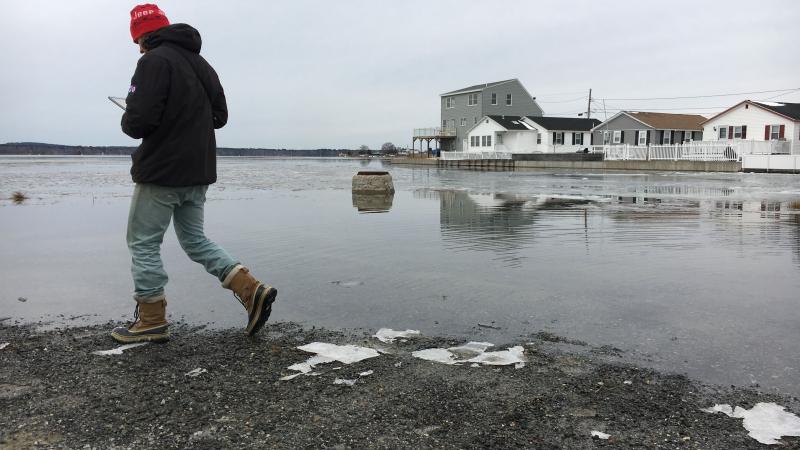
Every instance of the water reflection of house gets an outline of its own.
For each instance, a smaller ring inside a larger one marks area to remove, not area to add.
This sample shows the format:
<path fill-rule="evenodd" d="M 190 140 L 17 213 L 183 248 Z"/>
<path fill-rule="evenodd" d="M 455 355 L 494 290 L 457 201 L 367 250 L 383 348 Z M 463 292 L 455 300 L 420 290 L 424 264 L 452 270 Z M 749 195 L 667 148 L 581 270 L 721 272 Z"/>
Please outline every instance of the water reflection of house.
<path fill-rule="evenodd" d="M 499 254 L 502 260 L 518 261 L 516 252 L 532 243 L 536 236 L 536 223 L 542 216 L 543 211 L 550 209 L 566 209 L 591 202 L 585 199 L 553 198 L 542 196 L 520 196 L 508 194 L 474 194 L 463 191 L 446 191 L 420 191 L 416 196 L 428 198 L 438 198 L 440 202 L 440 224 L 443 242 L 447 245 L 458 249 L 487 250 Z"/>

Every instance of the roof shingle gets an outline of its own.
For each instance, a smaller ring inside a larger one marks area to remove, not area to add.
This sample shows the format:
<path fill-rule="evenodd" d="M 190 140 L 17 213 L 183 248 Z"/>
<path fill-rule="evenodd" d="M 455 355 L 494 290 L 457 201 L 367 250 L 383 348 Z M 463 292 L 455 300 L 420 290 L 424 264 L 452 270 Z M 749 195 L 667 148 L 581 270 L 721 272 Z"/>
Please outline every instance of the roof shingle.
<path fill-rule="evenodd" d="M 702 131 L 703 128 L 701 124 L 706 121 L 705 117 L 700 115 L 686 114 L 659 113 L 655 112 L 636 112 L 626 111 L 625 113 L 638 120 L 656 129 L 681 130 L 691 130 Z"/>
<path fill-rule="evenodd" d="M 795 120 L 800 120 L 800 103 L 771 102 L 761 103 L 763 102 L 752 102 L 759 106 Z"/>
<path fill-rule="evenodd" d="M 453 91 L 448 92 L 441 94 L 442 96 L 447 95 L 452 95 L 469 92 L 475 91 L 479 91 L 489 87 L 508 82 L 516 80 L 517 79 L 509 79 L 495 82 L 485 83 L 471 86 Z"/>

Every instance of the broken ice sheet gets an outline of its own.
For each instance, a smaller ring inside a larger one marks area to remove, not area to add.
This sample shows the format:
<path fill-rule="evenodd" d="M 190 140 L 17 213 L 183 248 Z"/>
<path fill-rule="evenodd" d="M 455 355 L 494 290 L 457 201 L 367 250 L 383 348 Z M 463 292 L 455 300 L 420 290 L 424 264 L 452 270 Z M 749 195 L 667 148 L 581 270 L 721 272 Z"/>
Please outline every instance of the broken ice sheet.
<path fill-rule="evenodd" d="M 600 439 L 606 440 L 610 438 L 610 435 L 599 431 L 594 430 L 590 432 L 592 437 L 597 437 Z"/>
<path fill-rule="evenodd" d="M 346 379 L 336 378 L 333 383 L 333 384 L 338 385 L 342 385 L 353 386 L 356 382 L 358 380 L 352 379 L 354 380 Z"/>
<path fill-rule="evenodd" d="M 749 436 L 763 444 L 771 445 L 780 443 L 779 439 L 783 436 L 800 436 L 800 417 L 785 411 L 785 407 L 772 403 L 758 403 L 749 410 L 739 407 L 734 408 L 726 404 L 703 409 L 700 411 L 711 413 L 721 412 L 731 417 L 744 419 L 743 426 L 749 432 Z"/>
<path fill-rule="evenodd" d="M 381 328 L 374 336 L 382 342 L 387 343 L 392 343 L 398 338 L 407 338 L 421 334 L 418 330 L 412 330 L 398 331 L 387 328 Z"/>
<path fill-rule="evenodd" d="M 316 354 L 303 363 L 299 363 L 289 366 L 288 369 L 298 371 L 303 374 L 310 374 L 316 365 L 337 361 L 346 364 L 350 364 L 371 358 L 379 356 L 379 353 L 374 349 L 352 345 L 339 345 L 327 343 L 315 342 L 297 348 L 303 351 Z M 295 374 L 281 378 L 281 380 L 289 380 L 300 374 Z"/>
<path fill-rule="evenodd" d="M 141 343 L 136 343 L 123 345 L 118 347 L 114 349 L 99 351 L 92 352 L 93 354 L 98 355 L 105 356 L 116 355 L 120 355 L 126 350 L 145 345 L 149 344 L 149 342 L 139 342 Z"/>
<path fill-rule="evenodd" d="M 506 350 L 487 352 L 488 348 L 494 345 L 490 343 L 480 342 L 470 342 L 461 346 L 453 347 L 446 349 L 436 348 L 417 351 L 412 353 L 412 356 L 422 359 L 452 365 L 464 363 L 471 363 L 489 365 L 517 365 L 522 364 L 526 361 L 523 347 L 519 346 L 512 347 Z"/>
<path fill-rule="evenodd" d="M 204 373 L 208 373 L 207 369 L 201 368 L 196 368 L 186 373 L 185 375 L 191 377 L 196 377 Z"/>

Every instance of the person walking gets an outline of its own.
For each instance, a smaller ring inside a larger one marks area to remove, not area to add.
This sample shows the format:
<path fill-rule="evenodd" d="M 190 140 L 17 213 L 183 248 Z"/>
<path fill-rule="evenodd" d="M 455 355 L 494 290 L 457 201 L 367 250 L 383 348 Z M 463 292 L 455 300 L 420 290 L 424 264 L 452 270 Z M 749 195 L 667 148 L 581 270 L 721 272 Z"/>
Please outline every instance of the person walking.
<path fill-rule="evenodd" d="M 126 99 L 126 109 L 121 121 L 122 132 L 142 142 L 132 156 L 131 176 L 135 184 L 127 225 L 127 244 L 131 255 L 135 302 L 134 321 L 128 327 L 115 327 L 110 334 L 118 342 L 127 343 L 151 341 L 162 342 L 169 338 L 164 287 L 168 280 L 161 258 L 160 249 L 164 234 L 172 220 L 179 243 L 190 259 L 203 265 L 206 271 L 219 279 L 223 287 L 231 290 L 248 314 L 246 332 L 250 335 L 257 333 L 269 318 L 278 291 L 274 288 L 257 280 L 246 267 L 234 259 L 222 248 L 207 238 L 204 232 L 204 207 L 208 186 L 217 181 L 215 129 L 223 127 L 229 119 L 225 96 L 217 74 L 208 62 L 200 55 L 201 39 L 199 32 L 187 24 L 171 24 L 163 11 L 154 4 L 141 4 L 131 10 L 130 32 L 141 53 Z"/>

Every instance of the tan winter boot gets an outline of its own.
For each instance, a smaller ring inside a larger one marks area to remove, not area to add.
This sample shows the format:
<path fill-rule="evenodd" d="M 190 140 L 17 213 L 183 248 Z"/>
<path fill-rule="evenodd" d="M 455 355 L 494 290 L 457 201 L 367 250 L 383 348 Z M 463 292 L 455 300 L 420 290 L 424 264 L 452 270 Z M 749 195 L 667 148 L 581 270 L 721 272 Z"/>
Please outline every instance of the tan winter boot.
<path fill-rule="evenodd" d="M 236 265 L 225 278 L 222 284 L 224 288 L 232 290 L 236 299 L 244 306 L 248 314 L 248 323 L 246 327 L 246 331 L 249 335 L 253 335 L 261 329 L 271 314 L 272 307 L 277 295 L 277 290 L 271 286 L 263 284 L 252 276 L 247 268 L 241 265 Z"/>
<path fill-rule="evenodd" d="M 169 339 L 168 324 L 166 320 L 166 299 L 151 303 L 138 303 L 134 315 L 134 322 L 128 327 L 117 327 L 112 330 L 111 335 L 113 339 L 120 343 L 153 342 L 164 342 Z"/>

